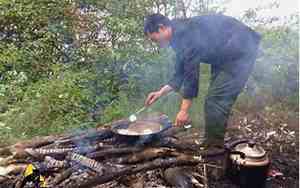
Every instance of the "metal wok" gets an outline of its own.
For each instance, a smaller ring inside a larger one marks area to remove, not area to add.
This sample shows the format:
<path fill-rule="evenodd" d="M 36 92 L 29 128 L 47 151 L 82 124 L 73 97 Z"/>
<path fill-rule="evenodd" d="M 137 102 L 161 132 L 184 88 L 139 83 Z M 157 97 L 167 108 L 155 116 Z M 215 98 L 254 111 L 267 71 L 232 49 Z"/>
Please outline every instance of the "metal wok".
<path fill-rule="evenodd" d="M 121 120 L 114 123 L 113 123 L 112 127 L 112 131 L 117 134 L 119 135 L 128 136 L 140 136 L 155 135 L 160 133 L 172 127 L 172 123 L 171 122 L 166 115 L 164 115 L 157 117 L 147 118 L 135 121 L 136 122 L 131 122 L 127 120 Z"/>

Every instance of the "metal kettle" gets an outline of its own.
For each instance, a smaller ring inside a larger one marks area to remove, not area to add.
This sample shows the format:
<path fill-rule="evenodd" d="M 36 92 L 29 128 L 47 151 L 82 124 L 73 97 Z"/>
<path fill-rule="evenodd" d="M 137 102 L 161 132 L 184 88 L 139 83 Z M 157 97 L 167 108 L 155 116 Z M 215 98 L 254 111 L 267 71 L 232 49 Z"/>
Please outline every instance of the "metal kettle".
<path fill-rule="evenodd" d="M 266 151 L 260 146 L 252 140 L 244 140 L 242 141 L 238 141 L 230 145 L 229 148 L 227 145 L 227 152 L 228 150 L 227 158 L 226 173 L 231 180 L 242 188 L 264 188 L 266 183 L 267 175 L 270 164 L 270 161 Z"/>

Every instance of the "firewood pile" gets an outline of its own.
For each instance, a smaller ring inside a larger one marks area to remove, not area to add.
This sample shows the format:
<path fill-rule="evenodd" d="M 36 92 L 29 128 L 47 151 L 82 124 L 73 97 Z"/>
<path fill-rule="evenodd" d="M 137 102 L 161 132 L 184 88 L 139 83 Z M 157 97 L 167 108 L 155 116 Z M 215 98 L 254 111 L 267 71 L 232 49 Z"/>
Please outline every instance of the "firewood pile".
<path fill-rule="evenodd" d="M 112 131 L 112 124 L 100 126 L 76 133 L 42 137 L 14 144 L 0 149 L 0 188 L 19 187 L 34 187 L 34 183 L 29 181 L 24 186 L 24 174 L 29 164 L 33 164 L 40 172 L 45 181 L 46 187 L 65 187 L 69 188 L 80 187 L 95 187 L 99 188 L 120 187 L 146 188 L 159 187 L 202 187 L 217 188 L 228 187 L 232 188 L 237 187 L 225 178 L 219 181 L 208 181 L 212 178 L 208 172 L 214 169 L 220 169 L 218 165 L 207 162 L 211 159 L 223 157 L 224 151 L 200 152 L 197 141 L 199 137 L 198 130 L 173 127 L 166 130 L 153 137 L 143 136 L 139 137 L 121 136 Z M 296 185 L 299 179 L 298 166 L 299 143 L 297 139 L 299 133 L 289 129 L 284 123 L 271 125 L 268 120 L 260 116 L 252 117 L 241 116 L 238 122 L 230 122 L 233 127 L 229 127 L 229 133 L 226 137 L 226 141 L 244 138 L 251 138 L 264 147 L 270 155 L 271 161 L 271 169 L 274 173 L 269 176 L 268 181 L 271 187 L 288 187 Z"/>
<path fill-rule="evenodd" d="M 151 182 L 147 178 L 154 178 L 153 170 L 160 170 L 162 185 L 172 184 L 176 186 L 176 182 L 174 182 L 174 177 L 179 177 L 183 178 L 179 184 L 183 182 L 200 187 L 207 187 L 207 171 L 203 167 L 205 156 L 220 156 L 224 151 L 213 153 L 199 153 L 197 142 L 193 140 L 179 139 L 180 136 L 188 131 L 184 128 L 179 128 L 173 127 L 150 138 L 146 136 L 133 137 L 129 136 L 119 135 L 113 132 L 110 125 L 106 125 L 80 133 L 68 135 L 52 136 L 43 137 L 20 143 L 0 149 L 0 170 L 1 174 L 0 179 L 0 187 L 14 187 L 19 188 L 23 186 L 28 187 L 32 186 L 34 182 L 28 182 L 24 184 L 24 172 L 30 163 L 43 175 L 47 187 L 120 187 L 127 185 L 129 187 L 142 187 L 146 186 L 144 182 Z M 182 172 L 181 166 L 198 166 L 198 170 L 187 174 Z M 157 180 L 147 187 L 154 187 L 160 183 Z M 140 174 L 146 174 L 142 177 Z"/>

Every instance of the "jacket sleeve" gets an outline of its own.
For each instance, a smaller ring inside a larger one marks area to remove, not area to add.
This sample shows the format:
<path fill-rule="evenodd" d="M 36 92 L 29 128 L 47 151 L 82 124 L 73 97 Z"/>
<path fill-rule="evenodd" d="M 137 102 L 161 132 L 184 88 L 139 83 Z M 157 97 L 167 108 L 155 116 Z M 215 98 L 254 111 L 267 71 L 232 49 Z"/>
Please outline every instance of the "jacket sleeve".
<path fill-rule="evenodd" d="M 190 62 L 186 64 L 184 68 L 184 72 L 183 91 L 183 98 L 190 99 L 197 97 L 198 95 L 199 76 L 200 65 L 201 64 L 197 63 Z"/>
<path fill-rule="evenodd" d="M 182 93 L 183 97 L 184 98 L 189 99 L 194 98 L 198 96 L 199 71 L 200 67 L 199 63 L 192 62 L 190 58 L 189 61 L 188 62 L 186 58 L 181 57 L 181 56 L 176 54 L 176 57 L 175 72 L 172 78 L 168 83 L 169 87 L 170 86 L 177 92 L 179 91 L 182 85 L 183 85 Z"/>
<path fill-rule="evenodd" d="M 183 59 L 180 55 L 176 54 L 176 55 L 175 72 L 170 80 L 169 79 L 168 85 L 172 87 L 174 91 L 175 90 L 177 92 L 179 91 L 182 85 L 184 78 L 184 64 Z"/>

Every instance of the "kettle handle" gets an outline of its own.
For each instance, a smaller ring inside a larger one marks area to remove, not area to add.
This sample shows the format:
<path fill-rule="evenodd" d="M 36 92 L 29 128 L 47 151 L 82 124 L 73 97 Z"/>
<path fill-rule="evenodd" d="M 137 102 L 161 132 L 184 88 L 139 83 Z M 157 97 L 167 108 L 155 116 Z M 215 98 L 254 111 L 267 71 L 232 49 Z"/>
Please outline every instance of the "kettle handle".
<path fill-rule="evenodd" d="M 248 143 L 249 141 L 249 139 L 239 139 L 241 140 L 232 141 L 234 142 L 225 143 L 224 145 L 226 150 L 231 150 L 237 145 L 243 143 Z"/>
<path fill-rule="evenodd" d="M 230 153 L 228 154 L 233 155 L 241 155 L 239 156 L 243 159 L 247 158 L 246 157 L 245 153 L 238 151 L 230 151 Z"/>

